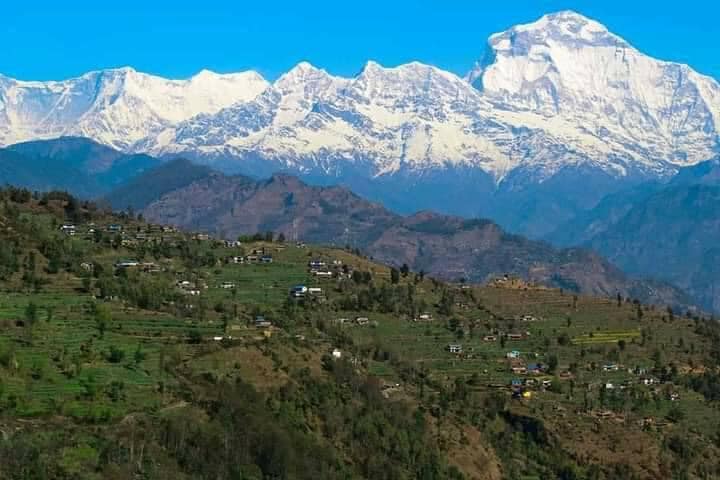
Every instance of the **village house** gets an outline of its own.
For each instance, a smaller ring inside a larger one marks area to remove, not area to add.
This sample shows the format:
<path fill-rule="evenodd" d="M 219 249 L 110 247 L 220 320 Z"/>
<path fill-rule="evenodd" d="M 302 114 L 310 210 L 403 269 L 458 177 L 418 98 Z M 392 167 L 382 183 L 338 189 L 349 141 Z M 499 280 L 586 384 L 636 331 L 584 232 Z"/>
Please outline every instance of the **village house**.
<path fill-rule="evenodd" d="M 72 224 L 64 224 L 60 227 L 60 231 L 65 234 L 70 236 L 74 236 L 76 233 L 76 226 Z"/>
<path fill-rule="evenodd" d="M 335 348 L 334 348 L 332 352 L 332 357 L 338 359 L 339 359 L 342 357 L 342 353 L 339 349 Z"/>
<path fill-rule="evenodd" d="M 355 320 L 358 325 L 365 325 L 369 324 L 369 319 L 366 317 L 357 317 L 356 320 Z"/>
<path fill-rule="evenodd" d="M 416 321 L 430 321 L 433 319 L 432 315 L 427 313 L 422 313 L 424 314 L 420 314 L 417 318 Z"/>
<path fill-rule="evenodd" d="M 511 359 L 516 359 L 520 358 L 521 355 L 519 351 L 515 350 L 514 350 L 507 353 L 506 354 L 506 358 Z"/>
<path fill-rule="evenodd" d="M 308 291 L 308 288 L 304 285 L 296 285 L 290 289 L 290 296 L 296 298 L 303 298 Z"/>
<path fill-rule="evenodd" d="M 317 277 L 332 277 L 333 273 L 331 271 L 327 270 L 315 270 L 317 271 L 312 271 L 313 275 L 314 275 Z"/>
<path fill-rule="evenodd" d="M 124 247 L 134 247 L 138 245 L 138 243 L 137 241 L 132 239 L 125 238 L 121 240 L 121 245 Z"/>
<path fill-rule="evenodd" d="M 456 354 L 460 354 L 463 352 L 463 348 L 461 344 L 450 344 L 446 347 L 450 353 Z"/>
<path fill-rule="evenodd" d="M 543 373 L 545 369 L 542 363 L 531 363 L 527 365 L 527 372 L 531 374 L 539 374 Z"/>
<path fill-rule="evenodd" d="M 145 262 L 140 264 L 141 269 L 146 273 L 159 273 L 161 270 L 160 266 L 152 262 Z"/>
<path fill-rule="evenodd" d="M 508 333 L 505 337 L 509 340 L 521 340 L 525 338 L 523 334 L 519 333 Z"/>
<path fill-rule="evenodd" d="M 255 321 L 254 322 L 256 327 L 261 328 L 267 328 L 272 326 L 272 322 L 271 322 L 261 315 L 259 315 L 255 317 Z"/>
<path fill-rule="evenodd" d="M 116 269 L 121 269 L 137 267 L 140 263 L 136 260 L 123 260 L 116 262 L 115 265 L 114 265 Z"/>
<path fill-rule="evenodd" d="M 307 292 L 311 295 L 321 295 L 322 293 L 322 288 L 316 287 L 311 287 L 307 289 Z"/>
<path fill-rule="evenodd" d="M 603 365 L 602 370 L 606 372 L 615 371 L 619 370 L 617 369 L 619 368 L 617 364 L 613 363 L 608 363 Z"/>
<path fill-rule="evenodd" d="M 273 261 L 273 257 L 270 255 L 262 255 L 260 259 L 261 263 L 272 263 Z"/>
<path fill-rule="evenodd" d="M 235 284 L 234 282 L 226 281 L 221 284 L 221 288 L 224 289 L 231 289 L 235 288 Z"/>
<path fill-rule="evenodd" d="M 124 229 L 123 228 L 122 225 L 118 224 L 110 224 L 106 226 L 106 231 L 115 233 L 120 232 Z"/>
<path fill-rule="evenodd" d="M 483 341 L 488 342 L 493 342 L 497 341 L 497 336 L 495 335 L 486 335 L 483 337 Z"/>
<path fill-rule="evenodd" d="M 320 260 L 314 259 L 315 260 L 310 260 L 308 263 L 308 267 L 312 270 L 323 268 L 327 265 L 326 264 L 325 262 Z"/>
<path fill-rule="evenodd" d="M 514 374 L 527 374 L 527 368 L 524 366 L 512 366 L 511 368 L 511 372 Z"/>
<path fill-rule="evenodd" d="M 238 248 L 242 246 L 242 244 L 241 242 L 236 240 L 234 241 L 230 240 L 226 240 L 224 243 L 226 248 Z"/>

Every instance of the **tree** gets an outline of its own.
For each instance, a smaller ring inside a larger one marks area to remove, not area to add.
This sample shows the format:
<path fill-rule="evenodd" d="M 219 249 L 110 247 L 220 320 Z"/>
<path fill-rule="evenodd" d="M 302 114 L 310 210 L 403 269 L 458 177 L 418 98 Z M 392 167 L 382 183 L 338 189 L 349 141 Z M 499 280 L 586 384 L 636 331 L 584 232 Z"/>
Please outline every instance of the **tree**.
<path fill-rule="evenodd" d="M 278 234 L 277 241 L 279 243 L 283 243 L 286 241 L 286 237 L 284 233 L 282 232 Z"/>
<path fill-rule="evenodd" d="M 144 361 L 146 357 L 146 353 L 142 350 L 141 344 L 138 344 L 133 356 L 133 359 L 136 366 L 143 362 Z"/>
<path fill-rule="evenodd" d="M 558 364 L 558 360 L 557 355 L 553 354 L 549 356 L 548 361 L 548 372 L 552 374 L 553 373 L 554 373 L 557 368 Z"/>
<path fill-rule="evenodd" d="M 84 292 L 86 293 L 90 293 L 92 285 L 92 278 L 87 275 L 82 278 L 82 287 Z"/>
<path fill-rule="evenodd" d="M 111 363 L 118 363 L 122 362 L 125 357 L 125 351 L 113 345 L 111 345 L 107 356 L 107 360 Z"/>
<path fill-rule="evenodd" d="M 94 311 L 94 318 L 96 326 L 101 339 L 103 338 L 106 330 L 108 326 L 111 322 L 112 318 L 110 310 L 108 306 L 103 304 L 95 304 Z"/>
<path fill-rule="evenodd" d="M 38 308 L 34 301 L 30 301 L 26 307 L 25 312 L 25 319 L 28 327 L 30 327 L 37 321 L 38 315 Z"/>
<path fill-rule="evenodd" d="M 407 277 L 407 276 L 409 273 L 409 266 L 406 264 L 408 263 L 403 263 L 400 269 L 400 273 L 401 273 L 403 277 Z"/>
<path fill-rule="evenodd" d="M 191 329 L 188 333 L 188 343 L 193 344 L 198 344 L 202 342 L 202 336 L 199 330 L 195 329 Z"/>
<path fill-rule="evenodd" d="M 667 417 L 671 422 L 676 423 L 682 421 L 685 417 L 685 412 L 677 405 L 673 405 L 668 412 Z"/>
<path fill-rule="evenodd" d="M 399 283 L 400 276 L 400 272 L 395 268 L 391 268 L 390 272 L 391 274 L 391 280 L 392 284 L 395 284 Z"/>

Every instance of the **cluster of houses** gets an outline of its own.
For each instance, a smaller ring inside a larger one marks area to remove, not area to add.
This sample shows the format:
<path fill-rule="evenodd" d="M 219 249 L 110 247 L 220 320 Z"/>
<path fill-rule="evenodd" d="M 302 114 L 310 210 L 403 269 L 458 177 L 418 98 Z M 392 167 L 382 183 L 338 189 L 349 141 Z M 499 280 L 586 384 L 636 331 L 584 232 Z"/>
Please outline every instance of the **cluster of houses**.
<path fill-rule="evenodd" d="M 237 255 L 232 255 L 227 258 L 225 263 L 232 264 L 268 264 L 273 263 L 273 257 L 269 250 L 264 247 L 254 249 L 249 253 L 243 256 Z M 226 246 L 239 244 L 239 242 L 233 242 L 225 241 Z"/>
<path fill-rule="evenodd" d="M 289 291 L 290 298 L 301 299 L 307 296 L 319 297 L 323 296 L 323 292 L 322 288 L 318 287 L 308 287 L 304 285 L 295 285 Z"/>
<path fill-rule="evenodd" d="M 308 272 L 315 277 L 326 278 L 352 278 L 352 270 L 340 260 L 325 261 L 321 259 L 313 259 L 308 262 Z"/>
<path fill-rule="evenodd" d="M 366 326 L 370 325 L 377 326 L 379 322 L 375 321 L 371 321 L 368 317 L 359 316 L 354 319 L 347 318 L 343 317 L 333 320 L 333 323 L 340 325 L 350 325 L 354 324 L 360 326 Z"/>
<path fill-rule="evenodd" d="M 187 280 L 184 280 L 176 282 L 176 286 L 178 290 L 182 294 L 192 296 L 199 296 L 201 293 L 201 288 L 195 283 Z M 207 286 L 203 286 L 202 288 L 207 288 Z"/>
<path fill-rule="evenodd" d="M 523 332 L 518 332 L 506 333 L 504 334 L 499 332 L 495 333 L 491 333 L 483 336 L 483 341 L 488 342 L 494 342 L 498 340 L 502 335 L 507 340 L 514 341 L 518 341 L 525 340 L 532 335 L 528 331 Z"/>
<path fill-rule="evenodd" d="M 82 233 L 86 239 L 91 239 L 99 232 L 107 233 L 113 236 L 120 236 L 122 246 L 128 247 L 135 246 L 141 243 L 149 242 L 158 243 L 174 243 L 179 239 L 178 231 L 175 227 L 156 225 L 138 226 L 134 229 L 129 229 L 121 224 L 115 223 L 99 226 L 93 223 L 85 224 L 81 230 L 77 225 L 70 223 L 64 223 L 59 228 L 60 232 L 69 236 L 75 236 Z"/>
<path fill-rule="evenodd" d="M 147 273 L 157 273 L 162 271 L 161 267 L 157 264 L 153 262 L 141 262 L 137 260 L 131 259 L 125 259 L 117 261 L 114 265 L 115 270 L 122 270 L 135 269 Z M 85 266 L 87 262 L 81 264 L 81 268 L 87 269 Z"/>

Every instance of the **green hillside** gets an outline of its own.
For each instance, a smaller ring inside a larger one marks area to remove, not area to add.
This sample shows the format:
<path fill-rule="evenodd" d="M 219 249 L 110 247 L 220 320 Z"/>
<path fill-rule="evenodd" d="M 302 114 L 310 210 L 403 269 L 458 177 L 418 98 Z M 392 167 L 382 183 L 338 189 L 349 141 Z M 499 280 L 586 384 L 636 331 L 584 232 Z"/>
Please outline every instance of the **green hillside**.
<path fill-rule="evenodd" d="M 60 193 L 33 196 L 27 191 L 11 188 L 0 191 L 0 478 L 109 479 L 421 478 L 548 479 L 716 478 L 720 471 L 718 460 L 720 330 L 714 320 L 689 317 L 661 306 L 642 305 L 630 299 L 585 297 L 504 278 L 485 286 L 447 284 L 405 269 L 393 270 L 351 251 L 285 242 L 269 233 L 228 243 L 109 213 Z"/>

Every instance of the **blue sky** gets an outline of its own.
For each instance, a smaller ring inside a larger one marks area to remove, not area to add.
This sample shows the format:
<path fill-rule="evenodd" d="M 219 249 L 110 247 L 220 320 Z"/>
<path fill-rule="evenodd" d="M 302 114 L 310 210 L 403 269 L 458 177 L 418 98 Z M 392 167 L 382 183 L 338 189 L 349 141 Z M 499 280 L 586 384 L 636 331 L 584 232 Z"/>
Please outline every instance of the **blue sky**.
<path fill-rule="evenodd" d="M 369 58 L 389 66 L 418 59 L 463 75 L 482 54 L 488 36 L 518 23 L 531 22 L 543 14 L 570 8 L 600 21 L 641 50 L 662 59 L 688 63 L 700 72 L 720 78 L 720 56 L 717 45 L 720 40 L 720 3 L 703 0 L 666 1 L 624 0 L 557 1 L 553 0 L 474 1 L 456 0 L 268 1 L 216 0 L 127 0 L 119 1 L 59 0 L 11 1 L 4 5 L 0 25 L 0 73 L 22 79 L 60 79 L 75 76 L 89 70 L 130 65 L 139 70 L 176 78 L 185 78 L 203 68 L 225 72 L 255 69 L 271 80 L 303 59 L 338 75 L 354 75 Z"/>

